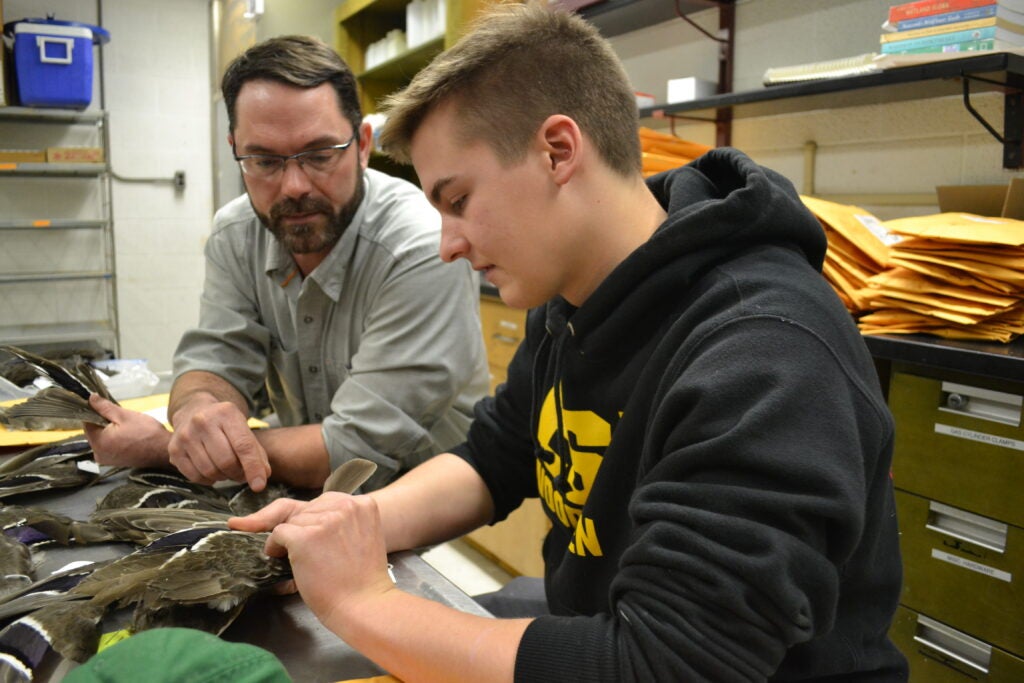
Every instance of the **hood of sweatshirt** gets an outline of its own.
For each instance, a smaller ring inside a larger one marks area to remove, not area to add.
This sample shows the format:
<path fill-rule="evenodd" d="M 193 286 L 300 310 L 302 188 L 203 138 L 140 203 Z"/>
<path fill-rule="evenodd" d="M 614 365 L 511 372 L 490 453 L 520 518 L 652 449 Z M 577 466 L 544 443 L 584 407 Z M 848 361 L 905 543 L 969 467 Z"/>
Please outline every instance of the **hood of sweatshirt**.
<path fill-rule="evenodd" d="M 791 182 L 776 172 L 760 166 L 740 151 L 728 147 L 711 150 L 689 165 L 648 178 L 648 187 L 669 215 L 649 240 L 618 265 L 578 310 L 559 297 L 547 305 L 547 329 L 555 335 L 567 330 L 583 353 L 598 353 L 619 343 L 626 331 L 642 326 L 651 306 L 678 296 L 708 268 L 727 260 L 732 253 L 740 253 L 760 245 L 787 246 L 804 257 L 814 269 L 820 271 L 828 243 L 819 221 L 803 204 Z"/>

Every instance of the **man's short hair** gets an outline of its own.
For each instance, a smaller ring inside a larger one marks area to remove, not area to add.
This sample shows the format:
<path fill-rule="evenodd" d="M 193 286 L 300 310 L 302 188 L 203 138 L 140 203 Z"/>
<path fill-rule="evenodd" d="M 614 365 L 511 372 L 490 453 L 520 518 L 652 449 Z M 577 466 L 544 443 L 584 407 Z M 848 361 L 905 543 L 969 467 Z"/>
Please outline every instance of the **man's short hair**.
<path fill-rule="evenodd" d="M 234 132 L 236 125 L 235 105 L 239 92 L 245 83 L 254 80 L 270 80 L 302 88 L 314 88 L 326 82 L 331 84 L 337 96 L 341 112 L 357 132 L 362 120 L 362 116 L 356 80 L 351 70 L 335 51 L 320 39 L 310 36 L 291 35 L 271 38 L 250 48 L 230 63 L 222 78 L 221 89 L 227 111 L 230 131 Z"/>
<path fill-rule="evenodd" d="M 381 134 L 381 148 L 395 159 L 408 164 L 411 140 L 426 116 L 441 103 L 453 102 L 463 143 L 485 141 L 504 165 L 522 160 L 531 138 L 550 115 L 561 114 L 572 118 L 594 144 L 605 163 L 624 177 L 641 172 L 636 99 L 620 61 L 597 29 L 578 16 L 534 2 L 499 5 L 483 14 L 457 44 L 440 55 L 414 77 L 406 89 L 389 97 L 382 106 L 389 118 Z"/>

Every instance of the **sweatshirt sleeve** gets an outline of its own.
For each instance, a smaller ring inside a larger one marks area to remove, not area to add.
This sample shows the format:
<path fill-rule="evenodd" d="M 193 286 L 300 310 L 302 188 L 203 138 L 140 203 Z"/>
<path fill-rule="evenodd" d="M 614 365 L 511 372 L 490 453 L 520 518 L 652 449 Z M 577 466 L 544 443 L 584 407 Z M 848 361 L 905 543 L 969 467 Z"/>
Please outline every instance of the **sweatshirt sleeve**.
<path fill-rule="evenodd" d="M 489 489 L 495 505 L 495 516 L 491 523 L 500 522 L 519 506 L 525 498 L 537 497 L 533 427 L 531 423 L 532 363 L 539 338 L 544 335 L 542 310 L 537 309 L 528 314 L 526 337 L 517 350 L 508 368 L 507 381 L 498 387 L 493 397 L 487 397 L 477 403 L 474 409 L 474 418 L 465 443 L 455 448 L 453 452 L 463 458 L 477 470 Z"/>
<path fill-rule="evenodd" d="M 516 667 L 516 681 L 763 681 L 774 673 L 789 650 L 815 638 L 835 638 L 833 665 L 844 671 L 860 644 L 848 644 L 834 630 L 840 600 L 863 601 L 861 619 L 878 619 L 883 633 L 889 623 L 873 613 L 876 595 L 847 593 L 846 581 L 870 591 L 873 568 L 863 566 L 866 518 L 890 513 L 880 508 L 890 497 L 888 477 L 891 422 L 874 389 L 865 384 L 863 367 L 854 368 L 817 334 L 790 320 L 761 315 L 728 322 L 676 355 L 654 402 L 635 491 L 627 510 L 634 533 L 609 588 L 607 612 L 593 616 L 552 616 L 535 619 L 521 641 Z M 878 584 L 892 585 L 888 574 Z"/>

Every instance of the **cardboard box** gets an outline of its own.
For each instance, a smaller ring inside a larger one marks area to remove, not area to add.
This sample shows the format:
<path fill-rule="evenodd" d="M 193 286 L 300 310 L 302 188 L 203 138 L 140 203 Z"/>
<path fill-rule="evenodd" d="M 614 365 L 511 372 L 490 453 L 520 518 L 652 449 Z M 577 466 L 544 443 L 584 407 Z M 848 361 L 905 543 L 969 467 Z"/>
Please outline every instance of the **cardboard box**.
<path fill-rule="evenodd" d="M 103 154 L 103 149 L 98 147 L 48 147 L 45 152 L 45 160 L 50 163 L 103 163 L 104 159 Z"/>
<path fill-rule="evenodd" d="M 705 98 L 716 94 L 717 88 L 716 84 L 710 81 L 694 77 L 669 79 L 667 90 L 667 103 L 670 104 L 690 101 Z"/>
<path fill-rule="evenodd" d="M 1024 178 L 1013 178 L 1008 185 L 986 185 L 940 186 L 936 187 L 939 209 L 943 213 L 969 213 L 982 216 L 1011 218 L 1017 220 L 1024 220 Z"/>
<path fill-rule="evenodd" d="M 46 160 L 46 154 L 45 150 L 12 150 L 0 149 L 0 162 L 27 163 L 44 163 Z"/>

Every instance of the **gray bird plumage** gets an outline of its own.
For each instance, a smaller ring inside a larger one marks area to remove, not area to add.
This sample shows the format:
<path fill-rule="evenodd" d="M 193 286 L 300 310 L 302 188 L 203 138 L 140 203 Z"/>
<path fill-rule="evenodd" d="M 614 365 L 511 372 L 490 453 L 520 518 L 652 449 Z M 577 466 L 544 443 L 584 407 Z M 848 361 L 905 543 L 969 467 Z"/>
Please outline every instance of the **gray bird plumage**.
<path fill-rule="evenodd" d="M 43 459 L 39 459 L 16 471 L 0 476 L 0 500 L 23 494 L 57 489 L 82 487 L 94 482 L 100 477 L 98 473 L 80 468 L 77 463 L 64 460 L 52 463 Z"/>
<path fill-rule="evenodd" d="M 92 459 L 93 455 L 91 446 L 84 435 L 76 435 L 55 442 L 44 444 L 30 448 L 7 458 L 0 465 L 0 475 L 8 474 L 29 465 L 34 461 L 45 458 L 52 462 L 62 458 L 67 460 Z"/>
<path fill-rule="evenodd" d="M 18 598 L 25 605 L 43 605 L 0 630 L 0 652 L 18 654 L 12 662 L 0 658 L 0 676 L 18 676 L 7 680 L 29 680 L 51 648 L 70 660 L 83 661 L 94 652 L 99 627 L 109 610 L 132 609 L 130 630 L 136 631 L 163 626 L 186 626 L 220 633 L 236 618 L 251 595 L 292 576 L 287 559 L 268 557 L 263 551 L 268 534 L 228 530 L 226 512 L 184 508 L 131 508 L 96 510 L 88 522 L 97 535 L 149 544 L 123 557 L 96 567 L 84 575 L 74 575 L 75 584 L 65 590 L 27 592 Z M 325 490 L 355 491 L 373 472 L 376 465 L 358 459 L 344 464 L 325 484 Z M 6 606 L 0 599 L 0 616 Z"/>
<path fill-rule="evenodd" d="M 94 392 L 114 402 L 108 390 L 91 365 L 83 361 L 70 370 L 50 360 L 14 346 L 2 345 L 0 349 L 18 358 L 33 368 L 42 376 L 53 382 L 54 386 L 41 390 L 33 396 L 8 408 L 0 408 L 0 422 L 10 429 L 41 431 L 56 429 L 79 429 L 82 421 L 106 426 L 107 420 L 94 411 L 88 403 L 89 395 Z"/>
<path fill-rule="evenodd" d="M 0 533 L 0 601 L 6 596 L 23 588 L 32 581 L 33 562 L 30 550 L 26 545 L 4 533 Z"/>

